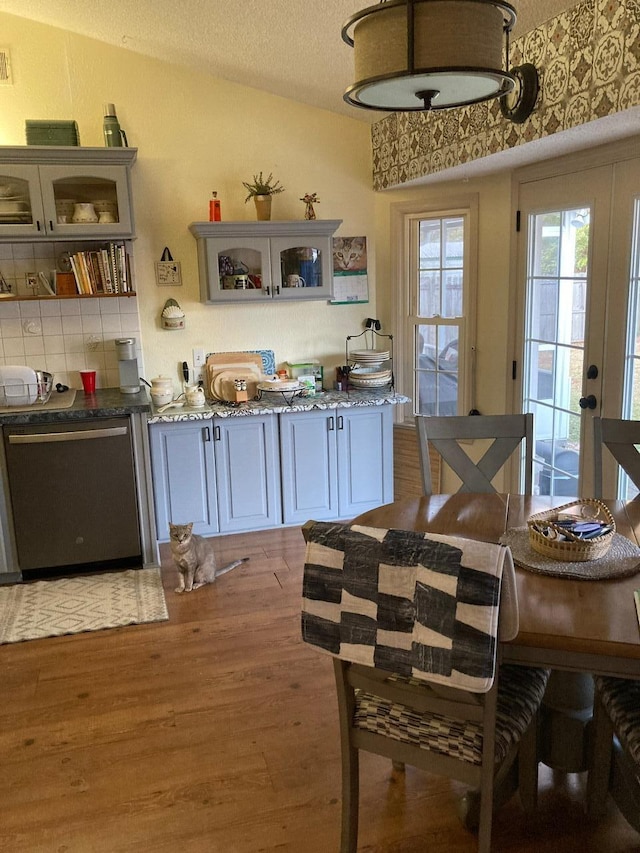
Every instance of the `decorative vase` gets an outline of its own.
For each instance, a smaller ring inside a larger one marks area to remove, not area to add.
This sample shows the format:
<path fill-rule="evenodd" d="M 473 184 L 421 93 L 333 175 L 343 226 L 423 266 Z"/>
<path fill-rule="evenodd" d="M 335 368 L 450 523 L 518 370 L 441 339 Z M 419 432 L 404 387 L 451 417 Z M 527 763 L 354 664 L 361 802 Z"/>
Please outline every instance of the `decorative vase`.
<path fill-rule="evenodd" d="M 254 204 L 255 202 L 257 220 L 262 221 L 267 221 L 271 219 L 271 213 L 272 195 L 258 195 L 254 196 Z"/>

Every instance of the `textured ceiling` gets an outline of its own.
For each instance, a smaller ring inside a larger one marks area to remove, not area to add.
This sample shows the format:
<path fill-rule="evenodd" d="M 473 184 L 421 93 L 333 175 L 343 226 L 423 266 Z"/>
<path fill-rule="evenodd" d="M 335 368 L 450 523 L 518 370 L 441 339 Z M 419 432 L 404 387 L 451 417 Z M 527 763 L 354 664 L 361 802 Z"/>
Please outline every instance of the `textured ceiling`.
<path fill-rule="evenodd" d="M 353 52 L 341 39 L 341 25 L 353 14 L 368 5 L 374 5 L 374 0 L 325 0 L 315 3 L 304 0 L 108 0 L 0 0 L 1 11 L 55 26 L 160 59 L 188 66 L 210 74 L 368 122 L 379 119 L 382 114 L 353 108 L 343 102 L 342 93 L 353 80 Z M 511 0 L 518 13 L 515 35 L 529 30 L 577 3 L 574 0 Z"/>
<path fill-rule="evenodd" d="M 341 39 L 341 26 L 353 14 L 368 5 L 375 5 L 375 0 L 324 0 L 320 4 L 304 0 L 108 0 L 0 0 L 0 11 L 61 28 L 127 49 L 344 115 L 368 123 L 379 120 L 385 113 L 356 109 L 343 102 L 342 93 L 353 81 L 353 52 Z M 640 125 L 640 109 L 635 109 L 557 134 L 464 165 L 464 177 L 515 166 L 636 134 Z M 510 0 L 518 14 L 514 38 L 577 4 L 577 0 Z M 419 183 L 445 179 L 453 170 L 447 170 L 423 179 Z"/>

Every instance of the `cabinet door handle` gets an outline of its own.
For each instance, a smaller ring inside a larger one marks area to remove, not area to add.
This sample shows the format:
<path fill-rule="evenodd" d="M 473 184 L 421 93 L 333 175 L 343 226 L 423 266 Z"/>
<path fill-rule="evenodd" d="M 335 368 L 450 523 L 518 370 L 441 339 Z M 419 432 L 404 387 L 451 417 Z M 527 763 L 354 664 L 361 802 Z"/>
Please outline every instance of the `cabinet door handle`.
<path fill-rule="evenodd" d="M 49 228 L 51 232 L 55 229 L 54 228 L 53 222 L 51 219 L 49 222 Z"/>
<path fill-rule="evenodd" d="M 330 416 L 328 420 L 328 429 L 329 431 L 333 431 L 335 427 L 334 426 L 334 417 Z"/>
<path fill-rule="evenodd" d="M 265 291 L 265 296 L 270 296 L 270 288 L 271 287 L 267 286 L 263 288 L 264 293 Z"/>
<path fill-rule="evenodd" d="M 338 426 L 338 430 L 342 430 L 343 428 L 343 416 L 338 416 L 337 420 Z"/>
<path fill-rule="evenodd" d="M 207 426 L 203 428 L 203 438 L 204 442 L 210 442 L 211 440 L 210 430 L 209 426 Z"/>
<path fill-rule="evenodd" d="M 41 225 L 39 220 L 36 220 L 36 226 L 38 231 L 41 231 Z"/>
<path fill-rule="evenodd" d="M 214 440 L 216 441 L 220 441 L 221 437 L 220 427 L 215 425 L 214 430 Z"/>
<path fill-rule="evenodd" d="M 280 287 L 276 285 L 275 290 L 276 295 L 279 295 L 280 293 Z"/>

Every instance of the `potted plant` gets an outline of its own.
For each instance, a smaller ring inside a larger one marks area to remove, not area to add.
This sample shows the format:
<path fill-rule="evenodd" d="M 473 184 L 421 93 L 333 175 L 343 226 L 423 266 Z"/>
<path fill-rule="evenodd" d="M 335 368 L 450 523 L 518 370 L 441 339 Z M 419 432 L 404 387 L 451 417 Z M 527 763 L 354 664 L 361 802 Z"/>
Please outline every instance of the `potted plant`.
<path fill-rule="evenodd" d="M 264 179 L 262 171 L 257 175 L 253 175 L 253 182 L 243 182 L 243 186 L 248 190 L 248 194 L 245 200 L 245 204 L 253 197 L 256 208 L 257 220 L 269 220 L 271 216 L 271 206 L 272 196 L 285 190 L 278 181 L 274 181 L 271 173 Z"/>

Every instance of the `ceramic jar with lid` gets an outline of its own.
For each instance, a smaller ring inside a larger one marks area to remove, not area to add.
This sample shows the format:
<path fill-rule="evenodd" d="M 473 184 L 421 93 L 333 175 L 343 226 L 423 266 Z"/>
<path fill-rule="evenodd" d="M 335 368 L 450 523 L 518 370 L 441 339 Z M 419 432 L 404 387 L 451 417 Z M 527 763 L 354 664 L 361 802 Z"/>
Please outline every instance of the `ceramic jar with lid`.
<path fill-rule="evenodd" d="M 173 401 L 174 395 L 173 382 L 171 378 L 161 375 L 151 380 L 151 388 L 150 395 L 155 406 L 159 406 L 164 405 Z"/>

